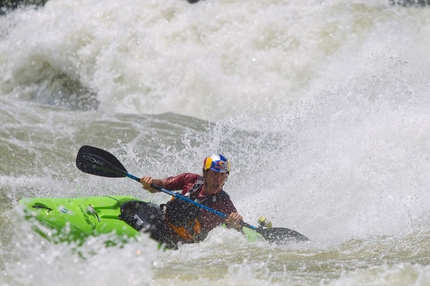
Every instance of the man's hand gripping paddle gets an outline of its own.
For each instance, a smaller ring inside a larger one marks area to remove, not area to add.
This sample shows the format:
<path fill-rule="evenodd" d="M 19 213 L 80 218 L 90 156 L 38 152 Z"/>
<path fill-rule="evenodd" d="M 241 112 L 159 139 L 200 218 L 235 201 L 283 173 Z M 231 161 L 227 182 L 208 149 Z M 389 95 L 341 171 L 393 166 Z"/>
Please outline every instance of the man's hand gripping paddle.
<path fill-rule="evenodd" d="M 140 178 L 130 174 L 116 157 L 107 151 L 91 146 L 82 146 L 79 151 L 76 158 L 76 164 L 77 168 L 86 173 L 99 176 L 108 177 L 128 177 L 140 183 Z M 262 235 L 266 240 L 272 243 L 279 243 L 293 241 L 308 241 L 308 238 L 301 234 L 291 229 L 278 227 L 270 228 L 255 227 L 242 221 L 243 226 L 251 229 Z M 218 211 L 201 204 L 179 194 L 163 188 L 160 186 L 152 184 L 151 187 L 174 197 L 180 199 L 219 216 L 225 218 L 229 217 L 227 215 Z"/>

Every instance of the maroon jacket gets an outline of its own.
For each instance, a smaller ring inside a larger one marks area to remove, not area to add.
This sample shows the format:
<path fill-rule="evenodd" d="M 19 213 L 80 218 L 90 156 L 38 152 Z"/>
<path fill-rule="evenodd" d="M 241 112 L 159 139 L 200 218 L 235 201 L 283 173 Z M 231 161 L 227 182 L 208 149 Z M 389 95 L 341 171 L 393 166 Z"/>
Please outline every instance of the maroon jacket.
<path fill-rule="evenodd" d="M 205 205 L 213 209 L 223 213 L 228 216 L 232 213 L 237 211 L 228 194 L 222 190 L 215 195 L 205 196 L 201 188 L 197 190 L 197 202 L 201 202 L 205 199 Z M 171 190 L 182 190 L 182 195 L 187 194 L 199 180 L 202 177 L 197 174 L 188 173 L 184 173 L 179 175 L 162 179 L 159 184 L 164 188 Z M 217 215 L 202 209 L 200 209 L 199 220 L 204 231 L 208 232 L 214 228 L 224 223 L 225 219 Z"/>

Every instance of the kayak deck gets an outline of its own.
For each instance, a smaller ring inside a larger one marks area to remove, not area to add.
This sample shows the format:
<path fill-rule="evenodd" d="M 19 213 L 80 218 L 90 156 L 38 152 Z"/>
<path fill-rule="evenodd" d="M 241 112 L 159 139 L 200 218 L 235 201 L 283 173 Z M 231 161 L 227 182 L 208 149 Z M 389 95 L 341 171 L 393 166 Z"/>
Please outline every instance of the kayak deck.
<path fill-rule="evenodd" d="M 136 236 L 140 233 L 122 221 L 118 219 L 120 212 L 120 206 L 127 201 L 138 199 L 127 196 L 101 196 L 99 197 L 67 198 L 28 198 L 20 200 L 18 203 L 24 207 L 25 217 L 28 220 L 36 220 L 40 223 L 32 223 L 33 230 L 46 239 L 54 243 L 67 242 L 82 242 L 90 236 L 98 236 L 103 234 L 116 233 L 118 237 L 123 240 L 127 240 Z"/>

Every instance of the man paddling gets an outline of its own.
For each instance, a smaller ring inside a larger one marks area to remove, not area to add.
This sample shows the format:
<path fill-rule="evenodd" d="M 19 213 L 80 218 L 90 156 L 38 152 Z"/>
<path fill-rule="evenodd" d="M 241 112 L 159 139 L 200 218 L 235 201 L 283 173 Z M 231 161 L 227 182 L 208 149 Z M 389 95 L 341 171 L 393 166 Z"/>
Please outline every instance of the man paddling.
<path fill-rule="evenodd" d="M 230 171 L 229 161 L 220 154 L 207 157 L 204 162 L 203 169 L 203 176 L 188 173 L 157 181 L 162 185 L 167 187 L 170 183 L 186 195 L 181 195 L 154 184 L 155 180 L 149 177 L 139 178 L 129 173 L 117 158 L 103 149 L 85 145 L 80 148 L 76 158 L 76 166 L 83 172 L 95 175 L 114 178 L 127 177 L 143 184 L 145 188 L 152 192 L 156 190 L 166 193 L 175 198 L 161 208 L 157 205 L 138 200 L 131 200 L 120 205 L 120 214 L 118 219 L 122 220 L 137 230 L 149 233 L 152 238 L 169 248 L 177 248 L 178 243 L 182 242 L 189 243 L 200 241 L 204 239 L 209 231 L 218 225 L 225 223 L 229 227 L 241 230 L 243 226 L 258 233 L 268 242 L 281 243 L 288 241 L 310 241 L 307 237 L 293 230 L 286 228 L 256 227 L 244 222 L 228 196 L 222 189 Z M 220 217 L 221 218 L 211 217 L 207 211 Z M 178 201 L 182 201 L 188 204 L 182 204 Z M 100 219 L 97 213 L 93 211 L 96 216 Z"/>
<path fill-rule="evenodd" d="M 146 231 L 150 233 L 151 237 L 162 243 L 166 244 L 169 247 L 175 246 L 179 243 L 192 243 L 202 241 L 212 229 L 225 223 L 228 228 L 233 228 L 241 231 L 243 218 L 237 211 L 229 196 L 223 189 L 225 183 L 230 172 L 230 165 L 228 160 L 221 154 L 216 154 L 205 158 L 203 165 L 203 175 L 189 173 L 185 173 L 175 176 L 162 179 L 154 179 L 148 176 L 142 177 L 140 181 L 145 189 L 152 193 L 159 191 L 151 186 L 155 185 L 172 190 L 181 190 L 183 195 L 190 199 L 227 215 L 227 219 L 220 217 L 220 216 L 199 208 L 183 200 L 172 197 L 170 201 L 165 204 L 161 205 L 161 212 L 151 204 L 139 205 L 141 216 L 142 222 L 146 227 Z M 133 211 L 124 210 L 123 213 L 127 212 L 132 213 Z M 123 208 L 131 209 L 128 205 Z"/>

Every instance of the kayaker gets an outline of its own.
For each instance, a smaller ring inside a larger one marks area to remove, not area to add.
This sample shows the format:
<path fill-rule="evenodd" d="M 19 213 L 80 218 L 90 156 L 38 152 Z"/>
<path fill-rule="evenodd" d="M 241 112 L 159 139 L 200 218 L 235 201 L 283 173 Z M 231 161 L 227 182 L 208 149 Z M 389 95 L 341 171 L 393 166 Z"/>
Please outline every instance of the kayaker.
<path fill-rule="evenodd" d="M 157 185 L 169 190 L 181 190 L 182 195 L 227 215 L 227 219 L 197 207 L 185 201 L 173 197 L 169 202 L 162 206 L 167 224 L 171 228 L 178 238 L 178 242 L 189 243 L 197 242 L 203 240 L 207 235 L 210 230 L 225 223 L 228 228 L 234 228 L 241 232 L 243 217 L 237 211 L 229 195 L 222 189 L 228 178 L 230 171 L 230 163 L 222 154 L 214 154 L 204 159 L 202 176 L 191 173 L 185 173 L 175 176 L 162 179 L 154 179 L 148 176 L 141 177 L 141 181 L 143 188 L 154 194 L 159 191 L 151 187 L 152 184 Z"/>

